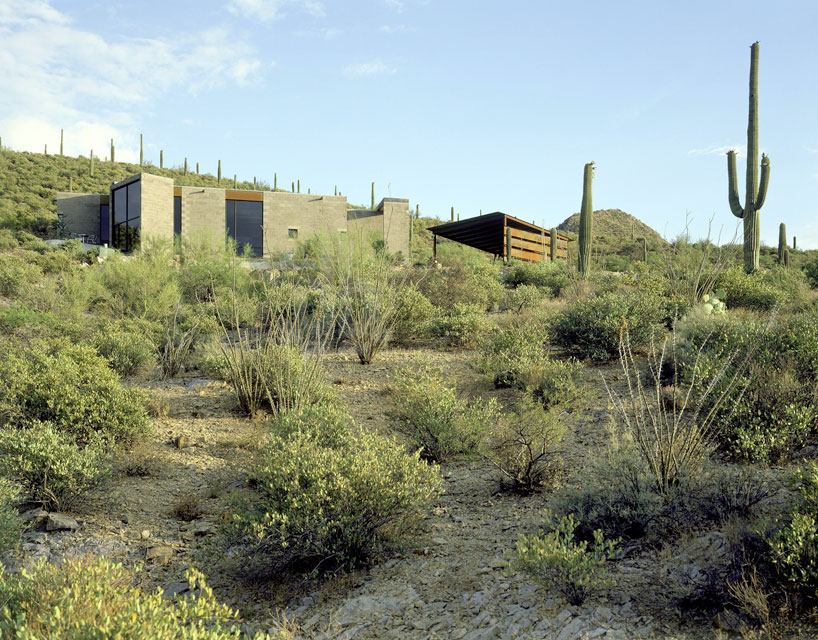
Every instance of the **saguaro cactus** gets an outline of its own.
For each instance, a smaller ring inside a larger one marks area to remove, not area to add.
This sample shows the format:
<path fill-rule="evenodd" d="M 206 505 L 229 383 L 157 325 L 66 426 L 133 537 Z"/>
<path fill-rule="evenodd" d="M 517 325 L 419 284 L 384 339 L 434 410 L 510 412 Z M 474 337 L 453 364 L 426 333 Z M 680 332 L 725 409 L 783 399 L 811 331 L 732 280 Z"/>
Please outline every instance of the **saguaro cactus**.
<path fill-rule="evenodd" d="M 301 194 L 300 193 L 300 179 L 298 179 L 297 182 L 297 193 Z"/>
<path fill-rule="evenodd" d="M 140 163 L 139 161 L 140 166 L 143 166 L 144 155 L 143 150 L 143 134 L 140 134 Z"/>
<path fill-rule="evenodd" d="M 89 173 L 92 178 L 94 175 L 94 159 L 93 150 L 91 150 L 90 153 L 90 158 Z"/>
<path fill-rule="evenodd" d="M 793 239 L 793 250 L 796 250 L 797 246 L 796 245 L 796 237 L 794 234 Z"/>
<path fill-rule="evenodd" d="M 578 270 L 581 278 L 586 278 L 590 267 L 592 230 L 592 214 L 593 210 L 592 197 L 592 183 L 594 167 L 594 163 L 590 162 L 585 165 L 584 169 L 583 188 L 583 192 L 579 223 L 579 229 Z"/>
<path fill-rule="evenodd" d="M 196 165 L 196 172 L 198 176 L 200 173 L 199 166 L 199 162 L 197 162 Z"/>
<path fill-rule="evenodd" d="M 163 150 L 160 149 L 160 169 L 163 169 Z"/>
<path fill-rule="evenodd" d="M 451 221 L 454 221 L 455 217 L 455 213 L 453 205 L 451 208 Z"/>
<path fill-rule="evenodd" d="M 48 156 L 47 147 L 47 143 L 45 143 L 44 146 L 44 155 Z"/>
<path fill-rule="evenodd" d="M 73 176 L 69 176 L 69 192 L 73 192 Z"/>
<path fill-rule="evenodd" d="M 554 263 L 557 259 L 557 253 L 558 233 L 556 228 L 551 228 L 550 233 L 550 260 Z"/>
<path fill-rule="evenodd" d="M 110 145 L 110 154 L 111 162 L 115 162 L 115 150 L 114 141 L 112 137 Z"/>
<path fill-rule="evenodd" d="M 60 148 L 60 153 L 61 157 L 63 155 L 64 145 L 63 146 L 64 140 L 64 131 L 65 130 L 61 129 Z"/>
<path fill-rule="evenodd" d="M 218 161 L 217 178 L 219 184 L 220 184 L 222 176 L 221 165 L 221 160 L 219 159 Z"/>
<path fill-rule="evenodd" d="M 780 264 L 784 264 L 785 252 L 787 252 L 787 242 L 786 225 L 782 222 L 779 226 L 778 256 L 779 262 Z"/>
<path fill-rule="evenodd" d="M 643 244 L 643 262 L 646 264 L 648 260 L 648 244 L 647 239 L 648 238 L 644 237 L 642 238 Z"/>
<path fill-rule="evenodd" d="M 758 71 L 759 45 L 756 41 L 751 47 L 751 60 L 749 90 L 749 108 L 747 138 L 747 156 L 745 206 L 741 207 L 737 186 L 735 155 L 734 149 L 727 153 L 728 167 L 728 195 L 731 212 L 744 221 L 744 267 L 747 274 L 759 269 L 760 243 L 760 211 L 765 201 L 769 179 L 770 162 L 766 154 L 762 154 L 760 180 L 758 172 Z"/>
<path fill-rule="evenodd" d="M 188 160 L 186 156 L 184 159 L 184 175 L 187 175 L 188 171 Z"/>
<path fill-rule="evenodd" d="M 375 208 L 375 184 L 373 181 L 371 184 L 371 209 L 374 210 Z"/>
<path fill-rule="evenodd" d="M 273 189 L 274 191 L 277 190 L 277 173 L 274 172 L 274 182 Z"/>
<path fill-rule="evenodd" d="M 237 187 L 237 174 L 234 174 L 233 188 L 236 189 Z"/>

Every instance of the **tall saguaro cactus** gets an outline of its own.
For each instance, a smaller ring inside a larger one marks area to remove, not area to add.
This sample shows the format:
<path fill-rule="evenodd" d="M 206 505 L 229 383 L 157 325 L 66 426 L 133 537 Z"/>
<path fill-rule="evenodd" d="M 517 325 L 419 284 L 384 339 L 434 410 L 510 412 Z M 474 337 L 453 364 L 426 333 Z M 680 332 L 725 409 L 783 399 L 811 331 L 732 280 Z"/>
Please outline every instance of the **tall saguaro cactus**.
<path fill-rule="evenodd" d="M 770 162 L 766 154 L 762 154 L 760 180 L 758 169 L 758 71 L 759 45 L 756 41 L 751 47 L 751 61 L 749 87 L 749 110 L 747 136 L 747 158 L 745 204 L 742 209 L 737 187 L 735 150 L 727 152 L 728 168 L 728 195 L 731 212 L 744 221 L 744 267 L 747 274 L 759 269 L 760 243 L 760 211 L 765 201 L 769 179 Z"/>
<path fill-rule="evenodd" d="M 579 232 L 578 267 L 580 278 L 586 278 L 590 267 L 592 230 L 592 214 L 593 210 L 592 197 L 592 184 L 594 167 L 594 163 L 590 162 L 585 165 L 584 169 L 583 188 L 583 192 L 579 223 Z"/>
<path fill-rule="evenodd" d="M 63 155 L 64 147 L 64 131 L 65 130 L 61 129 L 60 146 L 60 153 L 61 157 Z"/>
<path fill-rule="evenodd" d="M 555 262 L 557 260 L 558 240 L 558 233 L 556 227 L 550 229 L 550 258 L 551 262 Z"/>
<path fill-rule="evenodd" d="M 160 169 L 164 168 L 163 167 L 163 150 L 160 149 Z"/>
<path fill-rule="evenodd" d="M 90 153 L 90 158 L 89 163 L 90 161 L 89 170 L 89 175 L 94 178 L 94 157 L 93 150 L 91 150 Z"/>
<path fill-rule="evenodd" d="M 143 134 L 140 134 L 140 163 L 139 161 L 140 166 L 143 166 L 144 155 L 143 150 Z"/>
<path fill-rule="evenodd" d="M 219 159 L 218 161 L 217 178 L 219 185 L 221 182 L 222 177 L 221 164 L 221 160 Z"/>
<path fill-rule="evenodd" d="M 375 208 L 375 184 L 373 181 L 371 184 L 371 209 L 374 210 Z"/>
<path fill-rule="evenodd" d="M 111 138 L 110 149 L 110 154 L 111 162 L 115 162 L 115 149 L 114 142 L 113 138 Z"/>
<path fill-rule="evenodd" d="M 779 262 L 780 264 L 784 264 L 784 255 L 787 250 L 787 242 L 786 225 L 782 222 L 779 226 L 778 256 Z"/>

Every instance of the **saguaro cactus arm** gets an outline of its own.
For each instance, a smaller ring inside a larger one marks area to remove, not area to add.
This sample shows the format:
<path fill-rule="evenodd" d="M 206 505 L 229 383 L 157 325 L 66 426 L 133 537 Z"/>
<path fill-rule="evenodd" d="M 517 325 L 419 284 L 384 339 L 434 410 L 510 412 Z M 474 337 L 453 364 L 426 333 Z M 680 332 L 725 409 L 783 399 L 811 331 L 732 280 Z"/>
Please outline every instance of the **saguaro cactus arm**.
<path fill-rule="evenodd" d="M 770 162 L 769 158 L 766 154 L 762 154 L 761 169 L 760 182 L 755 204 L 756 210 L 760 210 L 765 202 L 769 180 L 770 170 Z"/>
<path fill-rule="evenodd" d="M 727 152 L 728 174 L 728 195 L 731 212 L 738 218 L 743 218 L 744 214 L 744 210 L 741 205 L 737 186 L 736 163 L 736 153 L 733 149 Z"/>

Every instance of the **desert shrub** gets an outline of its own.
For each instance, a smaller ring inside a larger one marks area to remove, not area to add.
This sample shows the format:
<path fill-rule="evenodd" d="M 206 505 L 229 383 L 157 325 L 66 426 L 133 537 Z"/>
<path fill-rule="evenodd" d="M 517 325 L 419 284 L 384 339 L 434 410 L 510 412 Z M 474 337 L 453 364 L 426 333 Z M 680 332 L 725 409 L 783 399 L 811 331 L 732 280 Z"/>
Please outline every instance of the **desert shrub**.
<path fill-rule="evenodd" d="M 520 376 L 545 358 L 545 344 L 548 338 L 548 333 L 544 326 L 535 322 L 519 322 L 485 335 L 478 345 L 479 355 L 475 366 L 478 371 L 491 377 L 497 388 L 521 386 Z"/>
<path fill-rule="evenodd" d="M 0 566 L 0 599 L 5 605 L 0 611 L 0 634 L 6 637 L 64 640 L 79 638 L 129 638 L 135 640 L 158 638 L 185 640 L 224 640 L 243 637 L 237 613 L 217 601 L 201 573 L 191 568 L 185 574 L 189 590 L 182 595 L 164 598 L 160 589 L 147 593 L 137 587 L 138 579 L 135 572 L 104 558 L 87 557 L 71 559 L 59 564 L 40 563 L 30 570 L 18 573 L 7 573 Z M 260 640 L 269 636 L 259 633 L 253 637 Z"/>
<path fill-rule="evenodd" d="M 759 273 L 748 274 L 739 266 L 734 265 L 724 270 L 717 282 L 717 288 L 725 291 L 725 302 L 729 308 L 741 307 L 758 311 L 769 311 L 784 297 L 783 292 L 778 291 L 764 280 L 763 275 Z"/>
<path fill-rule="evenodd" d="M 644 296 L 636 292 L 619 293 L 609 292 L 598 296 L 579 300 L 558 314 L 553 324 L 553 342 L 580 357 L 605 362 L 618 355 L 621 331 L 626 324 L 630 335 L 630 344 L 635 349 L 644 348 L 656 332 L 663 315 L 661 300 L 651 296 Z"/>
<path fill-rule="evenodd" d="M 183 301 L 189 304 L 212 301 L 218 289 L 234 289 L 240 292 L 250 292 L 251 280 L 248 270 L 241 266 L 233 247 L 222 248 L 216 243 L 192 243 L 184 240 L 182 246 L 178 248 L 177 256 L 178 266 L 176 276 Z"/>
<path fill-rule="evenodd" d="M 43 274 L 39 266 L 25 261 L 15 255 L 0 255 L 0 296 L 11 298 L 15 298 L 19 297 L 21 293 L 31 287 L 42 278 Z"/>
<path fill-rule="evenodd" d="M 0 554 L 15 546 L 19 540 L 23 530 L 23 524 L 20 519 L 17 508 L 17 504 L 21 497 L 19 488 L 16 484 L 5 478 L 0 477 Z"/>
<path fill-rule="evenodd" d="M 59 249 L 50 249 L 43 253 L 32 253 L 32 262 L 38 265 L 44 274 L 61 274 L 72 271 L 78 259 L 68 250 Z"/>
<path fill-rule="evenodd" d="M 456 304 L 474 306 L 483 311 L 496 309 L 505 298 L 505 290 L 499 279 L 499 272 L 497 267 L 485 262 L 477 262 L 464 265 L 457 263 L 446 269 L 429 271 L 418 284 L 420 291 L 436 306 L 445 310 Z"/>
<path fill-rule="evenodd" d="M 238 518 L 238 528 L 249 534 L 261 548 L 271 553 L 273 563 L 285 566 L 295 563 L 311 563 L 316 570 L 323 561 L 325 567 L 347 568 L 359 564 L 405 533 L 420 510 L 440 492 L 438 469 L 419 460 L 418 455 L 407 455 L 399 445 L 381 437 L 361 431 L 347 433 L 335 447 L 321 444 L 322 437 L 310 429 L 294 431 L 285 437 L 273 436 L 252 473 L 253 483 L 258 493 L 258 504 Z"/>
<path fill-rule="evenodd" d="M 13 233 L 10 229 L 4 228 L 0 228 L 0 251 L 7 251 L 16 248 L 19 244 Z"/>
<path fill-rule="evenodd" d="M 488 331 L 491 325 L 489 320 L 480 306 L 471 304 L 456 303 L 448 309 L 441 311 L 432 321 L 430 325 L 430 334 L 443 340 L 446 345 L 457 346 L 468 348 L 475 346 Z"/>
<path fill-rule="evenodd" d="M 564 516 L 546 533 L 541 530 L 538 535 L 521 535 L 511 555 L 511 567 L 530 576 L 547 587 L 559 590 L 566 598 L 570 604 L 581 605 L 590 594 L 609 585 L 605 567 L 616 545 L 616 541 L 606 540 L 600 530 L 594 531 L 592 543 L 585 540 L 577 542 L 574 533 L 578 526 L 573 515 Z"/>
<path fill-rule="evenodd" d="M 504 283 L 509 286 L 518 287 L 522 285 L 530 285 L 549 292 L 551 297 L 557 297 L 570 282 L 571 278 L 565 261 L 549 262 L 528 262 L 514 261 L 511 267 L 506 273 L 503 278 Z"/>
<path fill-rule="evenodd" d="M 59 334 L 66 323 L 62 322 L 52 313 L 37 311 L 23 304 L 16 302 L 0 308 L 0 332 L 11 335 L 16 335 L 22 337 L 30 337 Z"/>
<path fill-rule="evenodd" d="M 17 233 L 17 239 L 21 247 L 26 250 L 42 253 L 49 250 L 48 245 L 39 237 L 29 232 L 23 230 Z"/>
<path fill-rule="evenodd" d="M 763 282 L 777 292 L 778 302 L 783 306 L 796 308 L 805 302 L 808 296 L 809 286 L 805 273 L 801 270 L 782 266 L 776 266 L 762 273 Z"/>
<path fill-rule="evenodd" d="M 559 359 L 547 357 L 542 357 L 522 372 L 519 378 L 519 385 L 530 393 L 547 409 L 563 403 L 572 403 L 578 399 L 580 393 L 583 365 L 573 358 L 565 359 Z"/>
<path fill-rule="evenodd" d="M 232 330 L 253 324 L 260 316 L 260 305 L 257 297 L 253 292 L 221 286 L 217 286 L 214 290 L 210 298 L 211 305 L 208 310 L 213 315 L 220 319 L 228 329 Z"/>
<path fill-rule="evenodd" d="M 288 411 L 281 412 L 272 419 L 271 431 L 276 437 L 287 438 L 298 432 L 305 432 L 315 437 L 317 444 L 324 446 L 337 447 L 342 445 L 352 426 L 352 419 L 334 401 L 325 401 L 319 403 Z"/>
<path fill-rule="evenodd" d="M 529 493 L 545 485 L 554 483 L 564 468 L 559 446 L 565 433 L 565 427 L 554 411 L 548 411 L 526 395 L 521 395 L 511 411 L 504 412 L 486 435 L 481 447 L 483 454 L 503 475 L 503 484 L 518 492 Z"/>
<path fill-rule="evenodd" d="M 550 296 L 550 292 L 544 293 L 542 289 L 532 285 L 523 284 L 507 292 L 505 304 L 506 308 L 517 313 L 521 313 L 524 308 L 531 308 L 541 304 L 543 300 Z"/>
<path fill-rule="evenodd" d="M 432 304 L 421 292 L 416 285 L 410 283 L 400 289 L 399 294 L 399 311 L 395 318 L 393 328 L 393 336 L 395 341 L 404 344 L 414 339 L 427 335 L 430 323 L 435 315 L 435 308 Z"/>
<path fill-rule="evenodd" d="M 163 320 L 163 331 L 159 339 L 159 361 L 164 378 L 171 378 L 177 375 L 185 365 L 192 349 L 205 324 L 205 317 L 190 310 L 183 306 L 180 299 L 172 313 Z"/>
<path fill-rule="evenodd" d="M 808 316 L 784 319 L 776 324 L 730 313 L 729 317 L 694 319 L 682 325 L 686 343 L 676 363 L 683 381 L 689 384 L 694 378 L 694 361 L 698 358 L 696 390 L 707 389 L 712 385 L 712 390 L 703 401 L 706 409 L 714 408 L 714 422 L 718 427 L 714 435 L 721 448 L 732 456 L 755 461 L 773 460 L 785 455 L 815 429 L 818 419 L 815 401 L 815 355 L 818 351 L 818 321 Z M 724 396 L 721 406 L 715 407 L 716 400 Z M 704 357 L 697 357 L 700 349 Z"/>
<path fill-rule="evenodd" d="M 63 508 L 84 491 L 95 484 L 108 471 L 110 461 L 109 448 L 102 438 L 96 437 L 82 444 L 69 434 L 62 432 L 55 424 L 35 421 L 25 427 L 0 429 L 0 472 L 3 476 L 13 478 L 20 483 L 33 501 L 42 503 L 46 508 Z"/>
<path fill-rule="evenodd" d="M 805 276 L 810 287 L 814 289 L 818 287 L 818 258 L 817 258 L 809 262 L 804 265 L 803 270 Z"/>
<path fill-rule="evenodd" d="M 152 330 L 147 330 L 143 324 L 122 319 L 124 320 L 103 324 L 92 337 L 91 342 L 96 350 L 108 363 L 111 368 L 123 377 L 131 377 L 144 367 L 155 363 L 155 357 L 156 348 L 151 337 Z"/>
<path fill-rule="evenodd" d="M 475 451 L 483 435 L 497 419 L 498 406 L 494 400 L 469 402 L 458 397 L 454 387 L 446 383 L 441 371 L 428 366 L 422 366 L 417 368 L 410 367 L 399 370 L 393 375 L 392 382 L 395 405 L 392 415 L 400 431 L 409 436 L 424 458 L 436 461 L 440 461 L 459 454 L 469 454 Z"/>
<path fill-rule="evenodd" d="M 48 341 L 38 340 L 22 351 L 12 343 L 7 344 L 0 356 L 0 376 L 5 382 L 0 388 L 0 418 L 9 426 L 24 426 L 32 421 L 50 422 L 61 432 L 71 435 L 83 443 L 91 441 L 95 435 L 102 435 L 123 443 L 129 443 L 148 429 L 148 419 L 142 404 L 145 395 L 138 389 L 123 388 L 118 377 L 103 358 L 90 346 L 70 343 L 63 340 Z"/>
<path fill-rule="evenodd" d="M 812 601 L 818 600 L 818 463 L 812 462 L 796 472 L 792 479 L 793 486 L 797 492 L 798 500 L 788 516 L 781 519 L 776 532 L 768 541 L 770 558 L 783 582 Z"/>

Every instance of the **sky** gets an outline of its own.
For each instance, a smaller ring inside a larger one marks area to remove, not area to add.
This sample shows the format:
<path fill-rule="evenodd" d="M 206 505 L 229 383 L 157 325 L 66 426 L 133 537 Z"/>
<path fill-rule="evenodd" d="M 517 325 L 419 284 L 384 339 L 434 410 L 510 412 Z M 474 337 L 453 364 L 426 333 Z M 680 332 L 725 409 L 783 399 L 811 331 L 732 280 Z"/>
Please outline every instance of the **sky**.
<path fill-rule="evenodd" d="M 771 157 L 770 187 L 761 215 L 763 243 L 776 246 L 780 221 L 802 248 L 818 248 L 818 38 L 818 2 L 782 0 L 635 1 L 467 0 L 209 0 L 132 1 L 0 0 L 0 135 L 4 146 L 27 151 L 59 150 L 60 128 L 65 130 L 65 154 L 106 156 L 113 137 L 118 160 L 138 160 L 139 134 L 144 134 L 146 159 L 158 165 L 160 148 L 168 166 L 199 162 L 202 172 L 215 173 L 219 159 L 225 176 L 272 181 L 276 172 L 280 188 L 300 179 L 303 192 L 333 193 L 335 186 L 354 204 L 369 203 L 371 182 L 376 182 L 376 197 L 405 197 L 424 214 L 448 219 L 451 206 L 463 218 L 499 210 L 550 228 L 580 209 L 584 163 L 595 161 L 594 209 L 619 208 L 641 219 L 671 240 L 688 225 L 693 239 L 705 237 L 712 218 L 712 239 L 730 240 L 739 222 L 728 207 L 725 151 L 737 148 L 740 197 L 744 200 L 750 44 L 760 41 L 759 92 L 760 148 Z"/>

